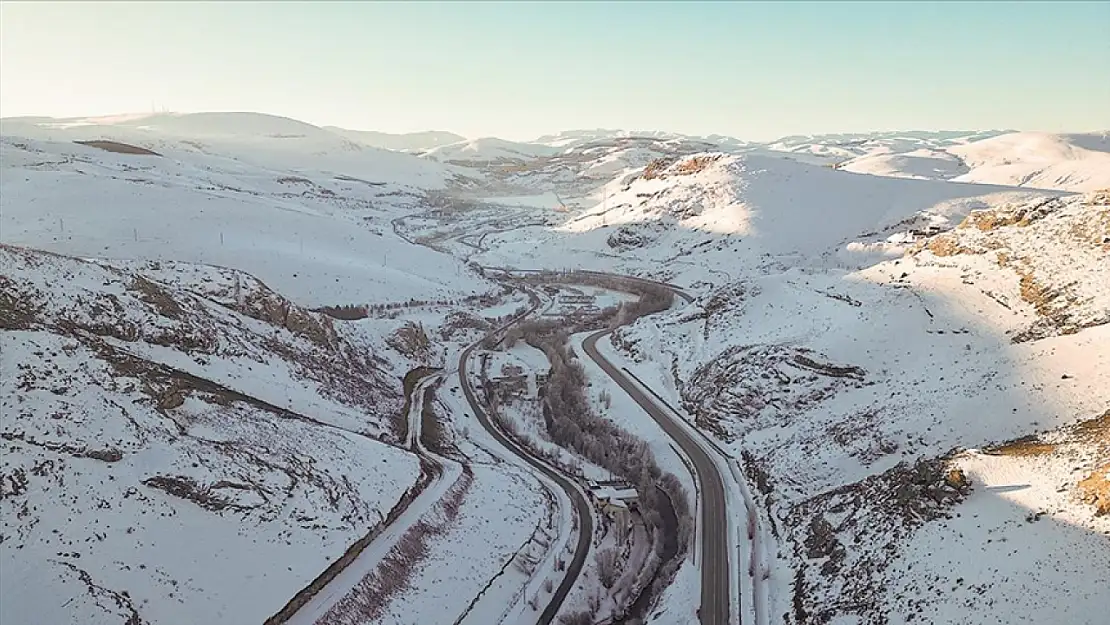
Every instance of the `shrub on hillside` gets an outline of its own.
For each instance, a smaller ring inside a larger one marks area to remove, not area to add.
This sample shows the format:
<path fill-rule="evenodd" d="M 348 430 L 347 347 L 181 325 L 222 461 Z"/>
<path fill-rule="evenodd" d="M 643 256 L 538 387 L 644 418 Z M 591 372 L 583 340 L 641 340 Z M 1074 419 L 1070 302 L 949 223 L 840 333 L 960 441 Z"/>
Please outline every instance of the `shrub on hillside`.
<path fill-rule="evenodd" d="M 367 306 L 349 304 L 341 306 L 326 306 L 315 309 L 313 312 L 321 313 L 336 319 L 350 321 L 364 319 L 369 316 L 369 310 Z"/>

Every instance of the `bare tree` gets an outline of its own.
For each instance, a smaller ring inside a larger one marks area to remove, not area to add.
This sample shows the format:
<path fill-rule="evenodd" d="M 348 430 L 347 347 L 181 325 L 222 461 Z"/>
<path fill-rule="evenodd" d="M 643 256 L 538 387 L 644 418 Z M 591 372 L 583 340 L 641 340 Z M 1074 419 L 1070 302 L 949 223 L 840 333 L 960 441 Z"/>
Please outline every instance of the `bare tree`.
<path fill-rule="evenodd" d="M 598 577 L 600 582 L 604 588 L 611 589 L 614 585 L 619 575 L 619 554 L 614 548 L 608 548 L 596 553 L 595 560 L 597 565 Z"/>
<path fill-rule="evenodd" d="M 591 612 L 596 615 L 599 612 L 600 608 L 601 599 L 599 594 L 593 593 L 590 597 L 588 601 L 588 605 Z"/>

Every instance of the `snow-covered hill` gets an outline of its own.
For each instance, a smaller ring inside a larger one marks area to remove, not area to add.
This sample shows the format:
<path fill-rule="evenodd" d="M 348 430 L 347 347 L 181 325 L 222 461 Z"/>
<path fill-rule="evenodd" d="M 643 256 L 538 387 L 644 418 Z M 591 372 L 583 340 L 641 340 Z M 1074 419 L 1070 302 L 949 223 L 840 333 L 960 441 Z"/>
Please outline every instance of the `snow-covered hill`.
<path fill-rule="evenodd" d="M 707 153 L 678 159 L 658 161 L 608 199 L 608 210 L 593 211 L 572 222 L 572 228 L 595 228 L 600 220 L 612 225 L 664 220 L 686 229 L 752 237 L 761 251 L 776 253 L 820 252 L 848 237 L 876 227 L 881 228 L 947 199 L 1005 192 L 1006 188 L 917 181 L 878 179 L 768 156 Z"/>
<path fill-rule="evenodd" d="M 535 192 L 559 192 L 571 208 L 584 208 L 591 205 L 589 196 L 608 184 L 617 186 L 655 159 L 676 157 L 720 148 L 717 144 L 702 140 L 668 137 L 637 136 L 588 137 L 564 147 L 551 147 L 545 144 L 518 144 L 514 157 L 504 153 L 499 160 L 493 159 L 451 162 L 463 166 L 470 181 L 481 180 L 471 191 L 490 196 L 505 195 L 529 195 Z M 531 158 L 524 155 L 530 150 L 537 154 Z"/>
<path fill-rule="evenodd" d="M 604 142 L 615 140 L 640 139 L 649 139 L 659 141 L 687 141 L 709 143 L 716 145 L 723 149 L 728 148 L 739 148 L 753 143 L 728 136 L 715 134 L 706 136 L 688 135 L 671 132 L 652 130 L 641 130 L 635 131 L 608 129 L 595 129 L 593 130 L 570 130 L 542 136 L 532 141 L 532 143 L 568 148 L 584 144 Z"/>
<path fill-rule="evenodd" d="M 510 267 L 590 268 L 674 281 L 698 299 L 618 331 L 606 349 L 736 458 L 752 484 L 772 549 L 770 615 L 788 623 L 823 622 L 1102 622 L 1108 553 L 1110 357 L 1110 196 L 1069 191 L 1105 187 L 1106 136 L 989 132 L 906 132 L 788 137 L 766 144 L 662 132 L 568 131 L 525 143 L 433 133 L 394 135 L 328 128 L 256 113 L 0 119 L 0 356 L 2 563 L 0 621 L 93 623 L 261 622 L 395 505 L 421 472 L 418 458 L 397 446 L 402 376 L 417 364 L 434 364 L 526 304 L 522 293 L 507 297 L 463 261 Z M 479 428 L 448 371 L 419 414 L 451 441 L 450 462 L 473 464 L 458 520 L 442 525 L 387 601 L 390 618 L 446 614 L 481 624 L 538 599 L 542 580 L 516 558 L 545 552 L 556 520 L 570 515 Z M 665 601 L 650 608 L 655 625 L 668 625 L 694 609 L 696 564 L 687 559 Z M 339 324 L 307 308 L 378 303 L 374 318 Z M 370 554 L 355 577 L 389 571 Z M 425 524 L 435 506 L 411 512 Z"/>
<path fill-rule="evenodd" d="M 475 166 L 512 162 L 518 163 L 558 153 L 559 149 L 537 144 L 514 142 L 491 137 L 484 137 L 435 147 L 423 153 L 423 157 L 434 161 Z"/>
<path fill-rule="evenodd" d="M 195 151 L 189 146 L 162 136 L 146 145 L 161 149 L 160 156 L 115 153 L 70 142 L 34 140 L 5 135 L 0 141 L 0 241 L 82 256 L 174 260 L 229 266 L 251 272 L 300 303 L 313 306 L 466 296 L 489 287 L 457 260 L 395 237 L 389 222 L 421 202 L 419 189 L 396 184 L 393 168 L 358 173 L 366 178 L 319 171 L 314 155 L 296 155 L 302 167 L 292 170 L 271 169 L 238 161 L 240 143 L 213 154 Z M 420 160 L 397 153 L 397 158 Z"/>
<path fill-rule="evenodd" d="M 298 120 L 266 114 L 241 112 L 186 113 L 158 113 L 82 118 L 3 118 L 4 134 L 12 134 L 18 131 L 69 138 L 76 132 L 91 135 L 116 132 L 132 132 L 134 136 L 146 136 L 194 139 L 220 139 L 244 142 L 265 142 L 272 139 L 283 139 L 298 146 L 351 148 L 348 142 L 326 130 Z"/>
<path fill-rule="evenodd" d="M 961 158 L 970 171 L 954 179 L 961 181 L 1080 191 L 1090 191 L 1110 187 L 1110 144 L 1105 135 L 1055 135 L 1040 133 L 1023 132 L 1004 135 L 966 145 L 947 148 L 949 152 Z"/>
<path fill-rule="evenodd" d="M 877 176 L 939 180 L 1070 191 L 1086 191 L 1110 186 L 1110 169 L 1107 165 L 1106 138 L 1102 135 L 1046 135 L 1042 133 L 1006 133 L 1002 131 L 890 132 L 786 137 L 763 145 L 718 135 L 695 137 L 663 132 L 636 133 L 613 130 L 577 130 L 545 136 L 527 144 L 488 139 L 466 141 L 430 150 L 425 157 L 462 166 L 468 186 L 489 192 L 525 195 L 530 191 L 555 189 L 576 200 L 595 192 L 604 183 L 622 184 L 625 177 L 657 158 L 682 156 L 703 152 L 721 152 L 783 159 L 813 165 L 827 165 L 846 171 Z"/>
<path fill-rule="evenodd" d="M 59 141 L 90 140 L 114 140 L 155 150 L 182 149 L 232 160 L 249 165 L 291 172 L 314 171 L 421 189 L 442 188 L 453 175 L 448 169 L 404 153 L 371 147 L 310 124 L 282 117 L 257 113 L 203 113 L 181 114 L 159 114 L 70 119 L 8 118 L 0 119 L 0 135 Z"/>
<path fill-rule="evenodd" d="M 959 157 L 946 151 L 927 148 L 923 148 L 903 153 L 884 153 L 857 157 L 839 163 L 837 168 L 844 171 L 882 176 L 927 179 L 935 179 L 950 180 L 968 173 L 969 168 Z"/>
<path fill-rule="evenodd" d="M 631 271 L 644 271 L 689 282 L 706 278 L 706 266 L 719 274 L 736 275 L 772 263 L 864 266 L 898 250 L 886 250 L 883 245 L 849 246 L 863 239 L 881 242 L 889 235 L 912 228 L 911 222 L 956 223 L 972 210 L 1059 193 L 929 180 L 912 180 L 855 174 L 769 155 L 712 153 L 658 159 L 622 179 L 623 187 L 612 183 L 588 199 L 593 207 L 573 215 L 558 229 L 532 228 L 486 237 L 492 251 L 476 257 L 497 265 L 526 257 L 533 264 L 545 265 L 554 250 L 562 263 L 577 262 L 603 269 L 615 266 Z"/>
<path fill-rule="evenodd" d="M 806 154 L 827 158 L 830 162 L 862 156 L 905 153 L 925 149 L 942 149 L 947 146 L 959 145 L 1000 135 L 1006 131 L 896 131 L 890 132 L 826 134 L 820 135 L 800 135 L 781 138 L 766 145 L 767 149 L 795 154 Z"/>
<path fill-rule="evenodd" d="M 324 129 L 358 143 L 380 148 L 405 152 L 420 153 L 436 147 L 465 141 L 466 137 L 445 131 L 430 131 L 398 134 L 373 131 L 353 130 L 325 125 Z"/>
<path fill-rule="evenodd" d="M 1091 195 L 1002 204 L 969 214 L 955 229 L 920 241 L 907 255 L 855 271 L 822 268 L 807 261 L 734 274 L 735 279 L 704 296 L 696 306 L 620 331 L 614 341 L 638 366 L 638 374 L 665 387 L 696 421 L 744 458 L 749 477 L 758 483 L 780 551 L 773 613 L 789 613 L 788 622 L 847 619 L 863 622 L 894 615 L 904 622 L 1039 622 L 1100 623 L 1104 614 L 1103 589 L 1110 581 L 1110 525 L 1097 507 L 1105 498 L 1110 439 L 1105 412 L 1110 403 L 1110 274 L 1110 207 Z M 1041 439 L 991 446 L 1043 431 Z M 985 448 L 950 457 L 952 448 Z"/>
<path fill-rule="evenodd" d="M 901 152 L 872 151 L 839 163 L 838 168 L 848 171 L 887 176 L 935 179 L 1083 192 L 1110 187 L 1110 142 L 1105 135 L 1091 134 L 1053 135 L 1044 133 L 1021 132 L 1006 134 L 966 143 Z"/>
<path fill-rule="evenodd" d="M 80 623 L 92 625 L 188 622 L 258 623 L 272 615 L 388 512 L 420 473 L 418 458 L 395 446 L 397 421 L 402 421 L 399 377 L 412 363 L 373 336 L 388 328 L 366 332 L 297 307 L 250 276 L 226 270 L 169 263 L 133 263 L 120 267 L 4 245 L 0 250 L 0 404 L 4 452 L 0 464 L 1 559 L 0 620 L 6 623 Z"/>

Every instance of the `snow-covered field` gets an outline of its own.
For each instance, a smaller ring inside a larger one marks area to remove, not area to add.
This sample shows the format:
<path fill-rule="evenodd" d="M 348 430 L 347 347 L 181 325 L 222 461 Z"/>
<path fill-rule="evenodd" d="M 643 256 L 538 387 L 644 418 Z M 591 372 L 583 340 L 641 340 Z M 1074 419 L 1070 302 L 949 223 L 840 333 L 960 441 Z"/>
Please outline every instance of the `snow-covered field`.
<path fill-rule="evenodd" d="M 576 534 L 565 496 L 497 446 L 475 421 L 451 370 L 460 349 L 527 301 L 483 277 L 478 267 L 587 268 L 673 281 L 698 298 L 694 304 L 642 319 L 600 345 L 740 462 L 771 542 L 768 617 L 789 622 L 1103 622 L 1110 579 L 1110 426 L 1110 196 L 1087 192 L 1110 188 L 1110 152 L 1105 134 L 910 132 L 788 137 L 767 144 L 657 132 L 571 131 L 525 143 L 436 132 L 395 135 L 328 128 L 251 112 L 0 121 L 0 405 L 2 409 L 0 622 L 246 623 L 266 620 L 378 523 L 420 476 L 421 461 L 405 444 L 401 378 L 416 365 L 447 366 L 434 408 L 455 468 L 384 536 L 398 539 L 422 523 L 434 530 L 395 593 L 385 596 L 374 623 L 525 623 L 543 607 Z M 589 360 L 583 359 L 592 409 L 644 440 L 662 467 L 694 491 L 687 464 L 661 430 Z M 503 414 L 538 446 L 597 479 L 607 472 L 552 443 L 536 400 L 541 389 L 530 375 L 524 397 L 503 403 Z M 650 613 L 653 624 L 687 622 L 697 610 L 700 584 L 694 549 Z M 532 375 L 550 366 L 542 351 L 521 344 L 488 353 L 490 376 L 515 363 Z M 562 613 L 591 607 L 600 579 L 593 552 Z M 551 295 L 550 315 L 562 314 L 557 294 L 589 293 L 599 309 L 628 299 L 612 292 L 576 287 Z M 308 308 L 368 304 L 367 319 L 340 322 Z M 370 549 L 349 576 L 374 575 L 385 556 Z M 595 551 L 623 540 L 602 531 Z"/>
<path fill-rule="evenodd" d="M 523 461 L 498 445 L 477 422 L 463 398 L 456 376 L 448 379 L 440 395 L 442 412 L 456 433 L 459 452 L 471 460 L 475 471 L 476 501 L 469 504 L 471 512 L 484 507 L 486 515 L 460 514 L 463 522 L 450 536 L 441 541 L 437 558 L 442 567 L 426 574 L 448 577 L 461 586 L 478 590 L 450 597 L 452 602 L 468 601 L 456 617 L 463 624 L 503 623 L 507 625 L 522 625 L 534 621 L 539 611 L 543 610 L 569 559 L 578 533 L 570 503 L 554 483 L 529 471 Z M 434 622 L 440 618 L 433 612 L 438 604 L 433 603 L 426 614 Z M 482 569 L 474 565 L 483 559 L 492 564 Z M 467 566 L 459 567 L 457 562 L 466 562 Z M 445 586 L 443 593 L 455 586 Z"/>
<path fill-rule="evenodd" d="M 492 623 L 502 616 L 508 596 L 529 580 L 527 558 L 542 556 L 545 552 L 532 542 L 537 539 L 548 543 L 553 537 L 556 528 L 548 523 L 547 507 L 542 492 L 534 481 L 496 468 L 479 466 L 475 469 L 474 480 L 465 497 L 453 525 L 429 544 L 429 557 L 420 565 L 412 582 L 412 590 L 399 596 L 386 608 L 383 617 L 375 622 L 403 625 L 414 623 L 452 622 L 461 617 L 465 623 Z M 492 593 L 483 593 L 484 588 L 502 581 L 502 577 L 509 578 Z"/>
<path fill-rule="evenodd" d="M 393 166 L 381 187 L 347 176 L 303 155 L 312 168 L 271 169 L 248 160 L 254 147 L 237 143 L 217 157 L 170 138 L 163 156 L 120 154 L 68 142 L 31 139 L 5 135 L 0 141 L 0 186 L 0 241 L 85 257 L 172 260 L 227 266 L 247 271 L 299 303 L 314 306 L 462 297 L 490 288 L 455 259 L 397 238 L 389 222 L 419 201 L 420 189 L 397 184 Z M 412 161 L 403 163 L 419 172 L 420 158 L 394 155 Z M 94 136 L 116 137 L 115 127 Z M 42 133 L 37 125 L 27 133 Z"/>

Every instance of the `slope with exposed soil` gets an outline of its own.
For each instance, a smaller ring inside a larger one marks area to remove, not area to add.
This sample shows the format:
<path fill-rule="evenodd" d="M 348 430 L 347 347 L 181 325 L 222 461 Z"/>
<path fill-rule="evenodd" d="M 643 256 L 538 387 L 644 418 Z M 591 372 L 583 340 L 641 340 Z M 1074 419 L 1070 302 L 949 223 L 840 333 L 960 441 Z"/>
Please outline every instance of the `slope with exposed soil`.
<path fill-rule="evenodd" d="M 809 266 L 751 274 L 700 299 L 701 310 L 639 323 L 615 333 L 614 344 L 639 363 L 645 377 L 669 384 L 693 418 L 744 459 L 780 547 L 773 573 L 773 613 L 786 614 L 787 622 L 881 621 L 885 614 L 928 622 L 994 623 L 999 605 L 1015 606 L 1011 622 L 1039 622 L 1060 618 L 1079 624 L 1101 622 L 1100 589 L 1108 583 L 1107 518 L 1099 513 L 1105 470 L 1106 432 L 1097 425 L 1110 402 L 1110 291 L 1101 276 L 1110 275 L 1106 245 L 1108 207 L 1094 195 L 1017 202 L 968 215 L 957 228 L 922 240 L 905 255 L 855 272 Z M 1041 438 L 999 455 L 991 443 L 1023 438 L 1040 430 Z"/>
<path fill-rule="evenodd" d="M 23 600 L 2 602 L 3 622 L 161 623 L 178 621 L 183 612 L 195 620 L 214 623 L 262 622 L 382 518 L 421 473 L 417 457 L 396 446 L 401 397 L 398 371 L 409 363 L 403 356 L 291 303 L 248 276 L 237 274 L 228 290 L 230 270 L 197 270 L 218 279 L 193 282 L 166 267 L 117 267 L 7 245 L 0 249 L 0 339 L 3 343 L 1 387 L 3 460 L 0 469 L 2 595 Z"/>

